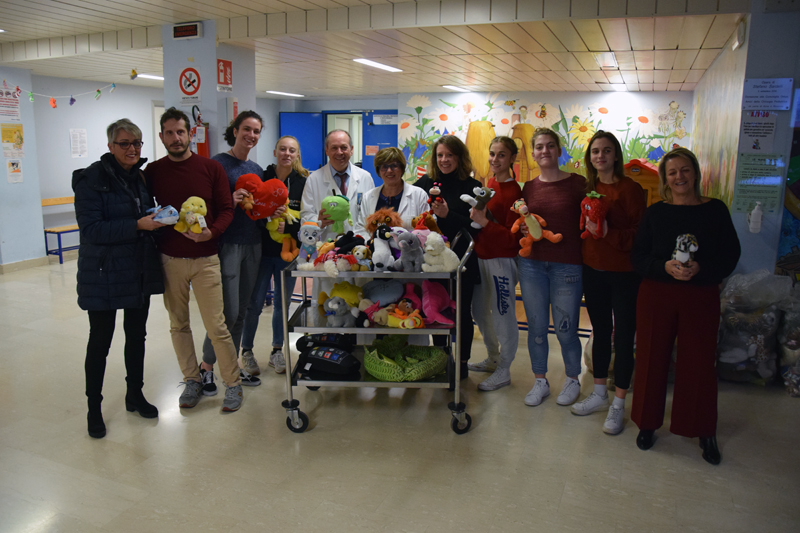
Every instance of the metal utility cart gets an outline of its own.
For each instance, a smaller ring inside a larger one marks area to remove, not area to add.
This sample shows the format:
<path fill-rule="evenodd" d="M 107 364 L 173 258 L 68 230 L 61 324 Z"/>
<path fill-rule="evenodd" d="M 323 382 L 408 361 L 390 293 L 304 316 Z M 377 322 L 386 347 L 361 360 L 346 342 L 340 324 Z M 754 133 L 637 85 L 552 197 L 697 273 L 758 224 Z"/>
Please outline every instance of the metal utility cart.
<path fill-rule="evenodd" d="M 455 293 L 456 309 L 455 323 L 453 327 L 438 326 L 419 329 L 404 329 L 384 327 L 358 328 L 330 328 L 316 323 L 314 315 L 318 310 L 312 307 L 305 282 L 306 278 L 332 279 L 323 271 L 299 271 L 295 260 L 283 271 L 282 298 L 284 325 L 284 352 L 287 368 L 287 399 L 281 403 L 287 413 L 286 423 L 291 432 L 302 433 L 308 428 L 309 417 L 299 409 L 299 401 L 293 397 L 293 386 L 303 386 L 315 391 L 320 387 L 430 388 L 447 388 L 454 391 L 454 400 L 447 405 L 452 414 L 451 427 L 458 435 L 470 430 L 472 420 L 460 398 L 460 356 L 459 345 L 461 312 L 460 307 L 462 274 L 467 260 L 472 253 L 473 245 L 471 241 L 455 272 L 429 273 L 382 272 L 367 271 L 353 272 L 341 272 L 335 280 L 372 279 L 398 279 L 406 281 L 448 280 L 450 297 Z M 292 362 L 289 332 L 309 333 L 391 334 L 410 335 L 447 335 L 449 348 L 447 373 L 426 381 L 396 382 L 379 381 L 366 372 L 361 354 L 357 354 L 362 363 L 360 381 L 348 381 L 298 379 L 298 368 Z M 290 317 L 288 313 L 291 295 L 289 288 L 291 278 L 302 278 L 302 299 L 299 307 Z M 456 342 L 451 341 L 454 333 Z"/>

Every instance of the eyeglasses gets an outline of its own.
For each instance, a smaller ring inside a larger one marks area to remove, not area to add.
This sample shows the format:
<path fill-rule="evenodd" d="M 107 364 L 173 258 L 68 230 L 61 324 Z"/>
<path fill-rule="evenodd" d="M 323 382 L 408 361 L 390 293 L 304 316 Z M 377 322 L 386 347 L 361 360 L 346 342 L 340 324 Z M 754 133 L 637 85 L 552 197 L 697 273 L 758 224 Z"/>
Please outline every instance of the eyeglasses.
<path fill-rule="evenodd" d="M 389 164 L 384 164 L 380 166 L 379 170 L 382 172 L 393 170 L 400 170 L 402 167 L 402 165 L 398 163 L 387 163 Z"/>
<path fill-rule="evenodd" d="M 135 149 L 139 149 L 143 146 L 143 142 L 138 140 L 137 141 L 127 142 L 129 141 L 118 142 L 114 142 L 112 143 L 118 145 L 121 149 L 126 150 L 132 145 Z"/>

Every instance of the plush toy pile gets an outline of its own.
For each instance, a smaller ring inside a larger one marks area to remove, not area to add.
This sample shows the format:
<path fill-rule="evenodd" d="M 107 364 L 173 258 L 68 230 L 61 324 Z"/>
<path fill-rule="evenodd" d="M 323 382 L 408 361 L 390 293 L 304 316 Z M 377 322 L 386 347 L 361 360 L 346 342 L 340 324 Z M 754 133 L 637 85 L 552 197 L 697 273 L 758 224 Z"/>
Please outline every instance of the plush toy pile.
<path fill-rule="evenodd" d="M 364 362 L 364 367 L 369 374 L 381 381 L 394 382 L 419 381 L 431 378 L 445 371 L 447 364 L 447 355 L 441 348 L 435 347 L 407 345 L 405 336 L 397 335 L 389 335 L 383 339 L 374 341 L 369 349 L 365 347 Z"/>

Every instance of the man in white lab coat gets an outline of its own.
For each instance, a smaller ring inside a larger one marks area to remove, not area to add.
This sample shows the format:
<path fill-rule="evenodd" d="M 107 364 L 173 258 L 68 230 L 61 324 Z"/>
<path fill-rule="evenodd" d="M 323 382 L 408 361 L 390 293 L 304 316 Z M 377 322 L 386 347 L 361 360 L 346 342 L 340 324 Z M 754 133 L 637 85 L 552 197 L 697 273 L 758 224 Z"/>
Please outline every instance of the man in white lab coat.
<path fill-rule="evenodd" d="M 370 173 L 351 164 L 350 160 L 353 150 L 350 134 L 343 130 L 334 130 L 327 135 L 325 141 L 325 150 L 329 160 L 328 164 L 313 172 L 308 176 L 302 198 L 301 217 L 302 222 L 311 221 L 317 222 L 322 229 L 322 241 L 335 237 L 330 227 L 334 222 L 323 212 L 322 201 L 328 195 L 344 195 L 349 199 L 351 216 L 355 220 L 362 202 L 367 192 L 375 187 L 374 181 Z M 353 229 L 353 225 L 345 221 L 345 232 Z"/>

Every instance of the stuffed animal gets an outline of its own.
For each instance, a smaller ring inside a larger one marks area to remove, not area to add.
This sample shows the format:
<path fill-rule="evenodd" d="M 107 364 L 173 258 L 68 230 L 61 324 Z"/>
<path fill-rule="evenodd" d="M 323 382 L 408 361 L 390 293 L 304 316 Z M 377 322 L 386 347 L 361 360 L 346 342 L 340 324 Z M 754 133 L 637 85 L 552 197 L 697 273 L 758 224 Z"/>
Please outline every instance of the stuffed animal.
<path fill-rule="evenodd" d="M 356 322 L 356 318 L 350 311 L 350 309 L 344 299 L 340 297 L 331 297 L 325 299 L 322 305 L 326 316 L 327 326 L 336 328 L 343 327 L 354 327 Z M 323 300 L 324 293 L 320 293 L 319 299 Z"/>
<path fill-rule="evenodd" d="M 180 217 L 179 213 L 175 208 L 170 205 L 162 208 L 159 204 L 156 207 L 148 209 L 146 212 L 149 214 L 155 213 L 153 220 L 166 225 L 173 225 L 177 223 Z"/>
<path fill-rule="evenodd" d="M 373 280 L 365 284 L 362 288 L 363 297 L 383 306 L 395 303 L 404 297 L 404 287 L 402 283 L 396 280 Z"/>
<path fill-rule="evenodd" d="M 392 253 L 389 241 L 393 239 L 392 230 L 388 225 L 380 224 L 373 235 L 373 241 L 374 251 L 372 255 L 372 260 L 375 271 L 389 271 L 390 267 L 394 265 L 394 257 Z"/>
<path fill-rule="evenodd" d="M 434 203 L 441 203 L 444 201 L 441 197 L 441 183 L 435 181 L 428 192 L 429 196 L 427 202 L 432 208 L 427 212 L 433 217 L 433 210 L 432 210 Z"/>
<path fill-rule="evenodd" d="M 379 302 L 373 302 L 365 297 L 359 304 L 359 311 L 356 320 L 359 327 L 369 327 L 373 325 L 384 326 L 388 326 L 388 321 L 389 311 L 393 309 L 393 305 L 382 308 Z"/>
<path fill-rule="evenodd" d="M 583 231 L 581 234 L 581 239 L 585 239 L 591 236 L 596 240 L 602 238 L 603 229 L 608 208 L 608 201 L 604 199 L 604 195 L 600 194 L 595 191 L 590 191 L 581 202 L 581 210 L 580 227 Z M 597 226 L 598 230 L 600 234 L 592 234 L 586 227 L 587 220 L 594 222 Z"/>
<path fill-rule="evenodd" d="M 317 257 L 317 244 L 321 234 L 321 230 L 317 222 L 308 221 L 302 224 L 298 233 L 299 253 L 297 257 L 298 267 L 299 270 L 314 270 L 313 262 Z"/>
<path fill-rule="evenodd" d="M 337 254 L 336 251 L 330 251 L 326 253 L 318 256 L 314 261 L 314 270 L 321 271 L 325 271 L 328 276 L 333 277 L 337 277 L 340 272 L 349 272 L 353 270 L 353 265 L 357 265 L 355 258 L 349 254 Z"/>
<path fill-rule="evenodd" d="M 322 203 L 322 207 L 330 218 L 334 220 L 332 231 L 337 235 L 344 232 L 344 221 L 347 221 L 350 225 L 354 224 L 351 216 L 349 199 L 342 195 L 333 195 L 323 198 Z"/>
<path fill-rule="evenodd" d="M 252 220 L 256 220 L 269 217 L 280 207 L 286 205 L 288 201 L 288 189 L 284 183 L 280 180 L 275 178 L 262 182 L 261 178 L 255 174 L 244 174 L 237 179 L 235 186 L 235 190 L 242 189 L 246 190 L 252 198 L 252 202 L 240 202 L 240 206 Z"/>
<path fill-rule="evenodd" d="M 197 234 L 201 233 L 203 227 L 205 227 L 204 217 L 207 213 L 207 208 L 204 199 L 196 196 L 191 196 L 182 204 L 179 216 L 179 221 L 173 226 L 176 231 L 183 233 L 190 231 Z"/>
<path fill-rule="evenodd" d="M 432 216 L 430 212 L 425 212 L 412 219 L 412 226 L 416 229 L 420 229 L 420 226 L 424 227 L 431 231 L 442 234 L 434 216 Z"/>
<path fill-rule="evenodd" d="M 403 225 L 403 221 L 399 214 L 392 208 L 382 208 L 377 210 L 372 214 L 367 217 L 365 228 L 369 235 L 373 235 L 379 225 L 384 224 L 390 227 L 401 226 Z"/>
<path fill-rule="evenodd" d="M 395 261 L 394 268 L 397 271 L 410 272 L 422 272 L 423 252 L 420 240 L 415 234 L 408 232 L 404 232 L 397 236 L 396 240 L 401 252 L 400 258 Z"/>
<path fill-rule="evenodd" d="M 493 189 L 484 186 L 482 187 L 477 187 L 473 188 L 474 197 L 469 196 L 468 194 L 461 194 L 460 199 L 474 208 L 481 211 L 485 209 L 490 199 L 494 196 L 495 192 Z M 471 224 L 472 227 L 478 229 L 483 227 L 474 220 Z M 491 220 L 492 218 L 491 213 L 487 211 L 487 217 Z"/>
<path fill-rule="evenodd" d="M 454 322 L 441 313 L 449 309 L 455 310 L 456 304 L 451 299 L 446 289 L 441 284 L 427 280 L 423 280 L 422 290 L 423 288 L 422 308 L 427 324 L 432 324 L 437 323 L 446 326 L 454 326 Z"/>
<path fill-rule="evenodd" d="M 402 300 L 395 307 L 394 309 L 388 312 L 388 326 L 403 329 L 410 329 L 422 328 L 426 327 L 418 309 L 411 309 L 409 300 Z M 404 307 L 404 311 L 400 309 L 400 303 L 407 301 L 409 305 Z"/>
<path fill-rule="evenodd" d="M 679 261 L 685 265 L 685 264 L 694 259 L 694 254 L 698 248 L 698 243 L 696 237 L 691 234 L 682 234 L 676 238 L 676 247 L 672 255 L 672 259 Z"/>
<path fill-rule="evenodd" d="M 525 224 L 528 229 L 528 235 L 522 238 L 519 242 L 521 247 L 520 254 L 521 257 L 529 257 L 531 254 L 532 243 L 544 239 L 554 243 L 560 242 L 564 237 L 560 234 L 555 234 L 548 230 L 543 229 L 547 224 L 545 220 L 538 215 L 530 213 L 524 200 L 520 199 L 515 201 L 510 210 L 521 216 L 512 224 L 511 232 L 514 233 L 520 231 L 520 225 Z"/>
<path fill-rule="evenodd" d="M 275 242 L 282 243 L 282 249 L 280 255 L 283 261 L 290 262 L 299 255 L 299 250 L 296 240 L 289 234 L 283 233 L 279 233 L 278 229 L 281 222 L 287 224 L 295 222 L 300 216 L 299 211 L 290 209 L 287 206 L 286 210 L 278 217 L 272 218 L 267 222 L 266 227 L 270 236 Z"/>
<path fill-rule="evenodd" d="M 353 248 L 352 254 L 356 259 L 357 263 L 359 266 L 359 271 L 368 271 L 372 270 L 372 260 L 371 262 L 372 253 L 369 248 L 365 245 L 359 245 Z"/>
<path fill-rule="evenodd" d="M 341 281 L 334 284 L 334 285 L 330 292 L 331 297 L 337 296 L 343 298 L 349 307 L 357 307 L 363 297 L 361 288 L 347 281 Z"/>
<path fill-rule="evenodd" d="M 451 249 L 447 248 L 441 235 L 432 232 L 427 238 L 424 250 L 422 269 L 423 272 L 452 272 L 457 268 L 460 260 L 456 254 Z"/>
<path fill-rule="evenodd" d="M 391 236 L 392 238 L 388 241 L 394 258 L 396 260 L 400 258 L 401 251 L 398 240 L 398 236 L 404 233 L 408 233 L 408 230 L 401 226 L 396 226 L 391 228 Z"/>
<path fill-rule="evenodd" d="M 355 235 L 353 231 L 348 231 L 334 242 L 334 249 L 340 254 L 350 254 L 355 247 L 366 244 L 364 238 L 359 235 Z"/>

